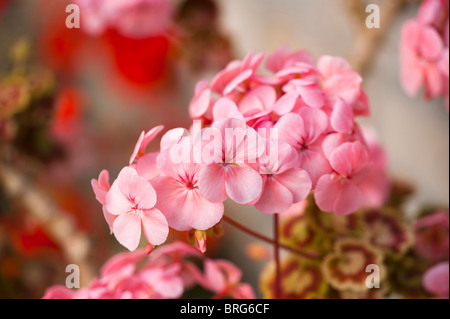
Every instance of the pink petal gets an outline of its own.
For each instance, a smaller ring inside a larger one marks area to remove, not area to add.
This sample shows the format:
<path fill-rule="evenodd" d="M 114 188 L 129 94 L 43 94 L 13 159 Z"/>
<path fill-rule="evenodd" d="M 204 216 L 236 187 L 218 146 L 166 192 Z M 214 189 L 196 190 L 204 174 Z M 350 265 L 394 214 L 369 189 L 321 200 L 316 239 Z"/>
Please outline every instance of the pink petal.
<path fill-rule="evenodd" d="M 423 284 L 426 290 L 433 294 L 434 294 L 448 298 L 449 294 L 449 261 L 445 262 L 442 262 L 434 266 L 426 272 L 423 278 Z"/>
<path fill-rule="evenodd" d="M 200 118 L 206 114 L 210 104 L 211 96 L 211 91 L 209 88 L 208 82 L 203 80 L 197 83 L 195 90 L 195 96 L 189 106 L 189 113 L 191 118 L 195 119 Z"/>
<path fill-rule="evenodd" d="M 278 49 L 268 56 L 267 60 L 265 65 L 267 69 L 275 73 L 282 69 L 286 60 L 286 58 L 291 54 L 291 50 L 288 46 L 283 46 Z"/>
<path fill-rule="evenodd" d="M 278 115 L 284 115 L 290 113 L 294 108 L 296 104 L 299 97 L 299 96 L 298 92 L 293 91 L 285 94 L 278 100 L 274 106 L 273 111 L 275 113 Z"/>
<path fill-rule="evenodd" d="M 327 212 L 332 212 L 338 216 L 344 216 L 352 213 L 361 207 L 362 201 L 362 195 L 357 187 L 352 182 L 348 181 L 344 182 L 334 174 L 328 174 L 321 177 L 317 183 L 314 195 L 316 203 L 321 210 Z"/>
<path fill-rule="evenodd" d="M 42 299 L 72 299 L 76 298 L 76 293 L 74 290 L 70 289 L 65 286 L 55 286 L 48 288 L 45 292 L 44 297 L 43 295 Z"/>
<path fill-rule="evenodd" d="M 359 142 L 354 142 L 352 143 L 345 143 L 340 146 L 334 151 L 332 153 L 330 157 L 330 163 L 333 169 L 343 176 L 348 177 L 353 175 L 362 169 L 366 164 L 368 160 L 368 154 L 366 148 Z"/>
<path fill-rule="evenodd" d="M 426 26 L 422 28 L 419 38 L 419 44 L 420 42 L 419 49 L 420 53 L 426 60 L 434 61 L 439 58 L 444 48 L 443 40 L 436 30 L 431 27 Z"/>
<path fill-rule="evenodd" d="M 146 155 L 140 158 L 136 165 L 136 169 L 139 175 L 143 177 L 149 181 L 153 180 L 161 174 L 160 170 L 158 168 L 156 160 L 159 154 L 160 153 L 154 152 L 152 153 L 146 154 Z"/>
<path fill-rule="evenodd" d="M 139 244 L 141 235 L 141 219 L 138 213 L 134 212 L 130 212 L 130 213 L 118 215 L 113 224 L 113 231 L 115 236 L 119 243 L 131 251 L 135 251 Z"/>
<path fill-rule="evenodd" d="M 235 118 L 244 121 L 244 117 L 239 111 L 235 103 L 231 100 L 227 98 L 220 98 L 215 104 L 213 110 L 213 115 L 214 121 L 223 120 L 221 119 Z"/>
<path fill-rule="evenodd" d="M 108 225 L 110 230 L 110 234 L 114 233 L 113 232 L 113 223 L 117 215 L 112 214 L 108 212 L 105 206 L 102 206 L 102 209 L 104 217 Z"/>
<path fill-rule="evenodd" d="M 152 209 L 150 210 L 143 210 L 141 218 L 142 220 L 142 224 L 145 236 L 148 242 L 153 245 L 159 245 L 163 244 L 166 240 L 169 232 L 168 223 L 164 215 L 157 209 Z"/>
<path fill-rule="evenodd" d="M 255 299 L 256 297 L 252 287 L 250 284 L 247 284 L 243 283 L 245 284 L 240 284 L 231 292 L 231 296 L 236 299 Z"/>
<path fill-rule="evenodd" d="M 332 114 L 331 119 L 331 124 L 334 130 L 341 133 L 348 133 L 348 134 L 352 133 L 354 124 L 354 116 L 352 108 L 343 100 L 339 98 L 334 105 Z"/>
<path fill-rule="evenodd" d="M 225 88 L 223 92 L 223 95 L 227 95 L 231 93 L 234 90 L 241 84 L 252 76 L 254 72 L 252 69 L 248 69 L 240 73 L 233 79 L 228 84 Z"/>
<path fill-rule="evenodd" d="M 212 81 L 211 86 L 212 91 L 217 92 L 215 93 L 223 94 L 225 88 L 235 77 L 239 75 L 241 62 L 239 61 L 234 61 L 230 62 L 226 69 L 220 72 L 214 77 Z"/>
<path fill-rule="evenodd" d="M 225 170 L 221 164 L 212 164 L 203 167 L 200 169 L 198 183 L 199 188 L 204 197 L 209 201 L 213 203 L 220 203 L 224 202 L 227 198 L 227 192 L 225 186 Z"/>
<path fill-rule="evenodd" d="M 324 132 L 328 128 L 329 122 L 328 116 L 323 111 L 308 107 L 306 107 L 301 109 L 299 114 L 303 120 L 304 125 L 303 127 L 303 131 L 299 128 L 302 135 L 304 141 L 309 145 L 315 142 Z"/>
<path fill-rule="evenodd" d="M 102 170 L 99 176 L 98 180 L 92 179 L 91 181 L 91 185 L 95 194 L 97 200 L 100 204 L 105 205 L 107 192 L 108 192 L 110 188 L 109 181 L 109 175 L 108 171 L 104 170 Z"/>
<path fill-rule="evenodd" d="M 227 283 L 225 279 L 224 275 L 220 268 L 216 263 L 216 262 L 210 259 L 206 259 L 204 265 L 205 278 L 203 282 L 204 286 L 208 289 L 214 292 L 220 292 L 226 288 Z"/>
<path fill-rule="evenodd" d="M 129 162 L 130 166 L 135 160 L 138 156 L 142 145 L 143 139 L 144 141 L 145 131 L 142 131 L 135 146 L 134 150 L 130 158 Z"/>
<path fill-rule="evenodd" d="M 300 155 L 301 168 L 307 172 L 311 179 L 313 188 L 314 188 L 318 180 L 322 175 L 331 173 L 332 169 L 328 161 L 322 153 L 312 150 L 301 150 Z"/>
<path fill-rule="evenodd" d="M 191 228 L 202 230 L 206 230 L 210 228 L 219 223 L 222 218 L 224 211 L 224 207 L 223 203 L 212 203 L 204 198 L 204 197 L 198 189 L 194 189 L 187 192 L 183 208 L 183 212 L 184 218 Z"/>
<path fill-rule="evenodd" d="M 130 158 L 129 164 L 131 165 L 138 157 L 143 155 L 145 152 L 145 150 L 149 143 L 154 140 L 154 139 L 164 128 L 165 127 L 161 125 L 151 129 L 148 133 L 142 132 L 140 136 L 133 152 Z"/>
<path fill-rule="evenodd" d="M 299 93 L 303 100 L 308 106 L 316 108 L 321 108 L 324 104 L 325 98 L 322 90 L 319 86 L 315 81 L 306 80 L 302 79 L 294 79 L 287 84 L 283 90 L 287 87 L 292 86 L 292 89 Z"/>
<path fill-rule="evenodd" d="M 163 151 L 171 147 L 176 144 L 184 137 L 189 136 L 189 132 L 184 128 L 177 128 L 169 131 L 161 138 L 160 147 L 161 151 Z"/>
<path fill-rule="evenodd" d="M 426 91 L 427 95 L 433 97 L 442 95 L 444 83 L 444 78 L 438 67 L 438 65 L 433 63 L 429 63 L 424 68 L 425 83 Z"/>
<path fill-rule="evenodd" d="M 114 182 L 111 188 L 106 197 L 105 202 L 105 207 L 108 212 L 114 215 L 118 215 L 130 212 L 133 205 L 124 195 L 120 189 L 118 183 Z"/>
<path fill-rule="evenodd" d="M 278 129 L 278 135 L 280 139 L 289 144 L 295 148 L 299 148 L 303 143 L 303 139 L 300 132 L 304 132 L 304 123 L 302 118 L 298 114 L 290 113 L 281 117 L 277 123 L 276 122 L 275 128 Z"/>
<path fill-rule="evenodd" d="M 262 212 L 267 214 L 271 214 L 280 213 L 286 211 L 294 202 L 294 197 L 290 190 L 277 181 L 274 177 L 269 176 L 266 180 L 262 194 L 255 207 Z"/>
<path fill-rule="evenodd" d="M 293 203 L 299 202 L 305 199 L 311 191 L 312 185 L 311 179 L 306 171 L 299 168 L 293 168 L 281 174 L 276 175 L 275 178 L 278 182 L 289 190 L 293 195 Z M 282 211 L 286 211 L 288 208 Z"/>
<path fill-rule="evenodd" d="M 345 59 L 338 57 L 329 56 L 325 55 L 327 56 L 323 56 L 318 60 L 317 67 L 318 69 L 325 78 L 329 78 L 335 75 L 345 73 L 351 70 L 351 67 L 349 63 Z"/>
<path fill-rule="evenodd" d="M 158 199 L 156 206 L 166 218 L 170 227 L 180 231 L 185 231 L 191 229 L 184 217 L 185 216 L 182 211 L 188 191 L 185 186 L 175 179 L 167 176 L 163 176 L 154 180 L 153 183 L 155 189 L 157 193 Z"/>
<path fill-rule="evenodd" d="M 251 168 L 245 167 L 238 167 L 229 165 L 225 169 L 225 184 L 226 192 L 231 199 L 236 202 L 240 204 L 246 204 L 251 202 L 255 200 L 261 194 L 262 190 L 262 179 L 258 172 Z"/>

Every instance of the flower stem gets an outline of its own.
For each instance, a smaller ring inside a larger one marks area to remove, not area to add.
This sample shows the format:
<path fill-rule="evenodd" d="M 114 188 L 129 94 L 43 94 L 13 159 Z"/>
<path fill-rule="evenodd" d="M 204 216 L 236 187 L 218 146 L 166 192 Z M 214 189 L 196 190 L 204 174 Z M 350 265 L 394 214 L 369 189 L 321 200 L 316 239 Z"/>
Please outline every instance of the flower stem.
<path fill-rule="evenodd" d="M 281 275 L 280 256 L 280 252 L 279 247 L 280 249 L 279 236 L 279 216 L 278 214 L 274 214 L 273 220 L 274 242 L 273 246 L 274 250 L 275 273 L 275 291 L 274 295 L 275 299 L 280 299 L 281 293 Z"/>
<path fill-rule="evenodd" d="M 259 233 L 252 230 L 236 221 L 228 216 L 224 215 L 222 220 L 228 223 L 238 229 L 249 235 L 269 244 L 274 245 L 274 240 Z M 278 245 L 279 247 L 306 259 L 315 259 L 319 256 L 314 252 L 306 252 L 298 250 L 292 247 L 279 242 Z"/>

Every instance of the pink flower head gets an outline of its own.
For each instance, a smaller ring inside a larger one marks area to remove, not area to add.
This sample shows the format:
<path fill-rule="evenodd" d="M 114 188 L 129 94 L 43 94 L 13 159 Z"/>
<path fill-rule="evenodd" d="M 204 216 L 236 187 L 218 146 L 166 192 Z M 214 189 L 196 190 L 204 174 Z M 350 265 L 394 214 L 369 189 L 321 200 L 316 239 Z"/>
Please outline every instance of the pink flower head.
<path fill-rule="evenodd" d="M 339 216 L 347 215 L 354 212 L 364 204 L 364 197 L 358 185 L 361 177 L 359 173 L 367 163 L 368 159 L 367 149 L 359 142 L 344 143 L 332 152 L 330 158 L 330 163 L 334 173 L 323 175 L 318 181 L 315 190 L 315 199 L 317 204 L 321 210 L 334 213 Z"/>
<path fill-rule="evenodd" d="M 331 168 L 322 151 L 322 140 L 323 134 L 329 126 L 329 120 L 326 114 L 322 111 L 317 109 L 307 107 L 300 110 L 299 114 L 291 113 L 287 114 L 280 118 L 275 127 L 278 131 L 279 139 L 286 142 L 299 151 L 300 159 L 300 167 L 304 169 L 309 175 L 314 185 L 316 185 L 318 179 L 323 175 L 331 172 Z"/>
<path fill-rule="evenodd" d="M 132 38 L 143 38 L 162 34 L 169 28 L 171 23 L 173 10 L 171 2 L 167 0 L 129 0 L 125 1 L 121 0 L 75 0 L 81 9 L 83 22 L 83 29 L 89 34 L 96 36 L 101 35 L 107 28 L 113 28 L 119 31 L 123 35 Z"/>
<path fill-rule="evenodd" d="M 207 230 L 219 222 L 223 215 L 224 207 L 222 202 L 211 202 L 206 199 L 199 187 L 199 179 L 201 166 L 193 162 L 192 153 L 192 144 L 189 136 L 182 138 L 178 143 L 160 153 L 157 160 L 159 169 L 165 174 L 157 178 L 153 183 L 158 195 L 158 199 L 157 207 L 163 212 L 167 219 L 170 226 L 177 230 L 183 231 L 192 229 Z M 176 150 L 185 150 L 188 155 L 186 159 L 177 160 Z"/>
<path fill-rule="evenodd" d="M 137 142 L 134 150 L 130 158 L 129 164 L 131 165 L 132 163 L 136 161 L 140 158 L 145 155 L 145 150 L 149 143 L 153 141 L 156 136 L 164 129 L 164 126 L 157 126 L 146 133 L 143 131 L 140 136 Z"/>
<path fill-rule="evenodd" d="M 112 214 L 117 216 L 113 223 L 113 232 L 115 236 L 120 243 L 131 251 L 135 250 L 139 243 L 141 235 L 141 227 L 143 227 L 145 236 L 148 242 L 153 245 L 160 245 L 165 241 L 168 235 L 168 224 L 166 219 L 162 213 L 155 207 L 157 197 L 154 189 L 150 183 L 144 178 L 138 175 L 136 170 L 130 167 L 125 167 L 120 173 L 117 179 L 113 184 L 106 197 L 106 210 Z"/>
<path fill-rule="evenodd" d="M 225 260 L 216 260 L 206 259 L 204 265 L 204 275 L 194 271 L 194 275 L 199 283 L 205 288 L 217 294 L 214 298 L 222 298 L 230 296 L 237 299 L 254 299 L 255 295 L 251 287 L 247 284 L 240 283 L 242 276 L 242 272 L 233 264 Z"/>
<path fill-rule="evenodd" d="M 449 8 L 448 1 L 434 0 L 427 0 L 422 3 L 417 17 L 409 20 L 405 23 L 402 29 L 402 37 L 400 46 L 401 64 L 401 79 L 402 85 L 407 94 L 413 97 L 417 94 L 422 86 L 425 88 L 425 96 L 428 98 L 443 96 L 448 100 L 448 23 L 449 16 L 448 12 Z"/>
<path fill-rule="evenodd" d="M 226 119 L 214 123 L 211 127 L 203 130 L 201 136 L 202 143 L 201 147 L 202 159 L 204 164 L 201 168 L 198 177 L 198 185 L 200 190 L 206 199 L 214 203 L 221 203 L 229 197 L 236 202 L 242 204 L 248 204 L 253 201 L 261 194 L 263 182 L 261 176 L 256 170 L 249 166 L 250 162 L 256 163 L 256 159 L 260 157 L 264 151 L 264 142 L 257 132 L 238 119 Z"/>
<path fill-rule="evenodd" d="M 434 266 L 428 270 L 425 274 L 423 278 L 423 285 L 428 292 L 434 295 L 444 298 L 449 298 L 449 261 L 445 262 L 442 262 Z"/>
<path fill-rule="evenodd" d="M 261 211 L 270 214 L 283 212 L 289 209 L 293 204 L 304 200 L 311 190 L 312 183 L 307 172 L 299 167 L 298 152 L 288 144 L 283 142 L 267 140 L 266 151 L 268 155 L 264 156 L 260 159 L 260 170 L 263 180 L 263 192 L 254 206 Z M 273 151 L 276 147 L 277 152 Z"/>

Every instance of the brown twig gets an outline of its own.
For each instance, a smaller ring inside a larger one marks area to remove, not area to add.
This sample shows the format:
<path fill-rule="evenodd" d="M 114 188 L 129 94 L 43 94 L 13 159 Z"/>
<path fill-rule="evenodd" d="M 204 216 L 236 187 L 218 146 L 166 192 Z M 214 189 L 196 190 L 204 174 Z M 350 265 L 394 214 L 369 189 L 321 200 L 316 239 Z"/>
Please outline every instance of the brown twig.
<path fill-rule="evenodd" d="M 253 237 L 272 245 L 274 244 L 274 240 L 259 233 L 252 230 L 236 221 L 228 216 L 224 215 L 222 220 Z M 298 250 L 288 245 L 286 245 L 280 242 L 278 245 L 279 247 L 299 256 L 308 259 L 315 259 L 319 256 L 314 252 L 309 251 L 307 252 Z"/>
<path fill-rule="evenodd" d="M 355 40 L 351 49 L 349 59 L 354 69 L 362 75 L 368 72 L 372 62 L 391 26 L 400 12 L 406 5 L 410 1 L 406 0 L 386 0 L 378 2 L 380 9 L 380 28 L 368 28 L 366 25 L 366 21 L 368 14 L 366 11 L 366 5 L 367 3 L 361 0 L 349 0 L 344 2 L 346 2 L 348 10 L 353 19 L 355 24 L 356 34 Z"/>

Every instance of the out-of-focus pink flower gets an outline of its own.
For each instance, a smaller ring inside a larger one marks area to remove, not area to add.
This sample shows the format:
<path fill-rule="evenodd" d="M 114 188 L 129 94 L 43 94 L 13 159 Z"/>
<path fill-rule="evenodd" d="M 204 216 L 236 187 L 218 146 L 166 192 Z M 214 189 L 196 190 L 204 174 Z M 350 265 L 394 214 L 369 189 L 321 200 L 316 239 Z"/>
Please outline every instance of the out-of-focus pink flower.
<path fill-rule="evenodd" d="M 271 214 L 284 212 L 289 209 L 292 205 L 305 199 L 310 192 L 312 185 L 311 180 L 307 172 L 299 167 L 298 153 L 293 147 L 286 143 L 277 141 L 268 140 L 266 147 L 266 155 L 259 160 L 260 166 L 260 170 L 263 180 L 263 191 L 255 206 L 260 211 Z"/>
<path fill-rule="evenodd" d="M 44 295 L 43 299 L 169 299 L 180 298 L 186 290 L 190 289 L 195 284 L 200 284 L 205 288 L 217 293 L 217 297 L 254 298 L 253 290 L 249 285 L 240 282 L 242 275 L 241 271 L 231 262 L 206 260 L 204 269 L 202 272 L 191 259 L 194 258 L 202 260 L 204 256 L 191 246 L 181 242 L 175 242 L 156 249 L 151 255 L 147 256 L 144 250 L 117 254 L 105 263 L 101 270 L 99 278 L 95 278 L 88 286 L 77 290 L 69 289 L 63 286 L 56 286 L 48 288 Z"/>
<path fill-rule="evenodd" d="M 112 214 L 117 216 L 113 223 L 113 232 L 118 241 L 129 250 L 134 251 L 137 247 L 139 243 L 141 235 L 141 227 L 143 227 L 145 236 L 149 243 L 155 245 L 161 245 L 166 239 L 169 231 L 167 221 L 163 214 L 155 207 L 157 199 L 155 190 L 149 182 L 144 178 L 138 175 L 136 170 L 130 167 L 125 167 L 120 173 L 117 179 L 112 185 L 106 197 L 106 210 Z"/>
<path fill-rule="evenodd" d="M 344 143 L 331 153 L 330 159 L 330 163 L 334 171 L 333 173 L 324 175 L 320 178 L 316 186 L 315 193 L 315 199 L 317 204 L 321 210 L 334 213 L 339 216 L 346 215 L 355 211 L 364 204 L 364 199 L 361 191 L 358 186 L 359 178 L 361 178 L 360 173 L 369 158 L 366 150 L 360 142 L 354 142 L 352 143 Z"/>
<path fill-rule="evenodd" d="M 428 270 L 425 274 L 423 278 L 423 285 L 428 292 L 442 298 L 449 298 L 449 261 L 446 262 L 442 262 L 434 266 Z"/>
<path fill-rule="evenodd" d="M 254 299 L 255 295 L 250 285 L 240 283 L 242 272 L 233 264 L 225 260 L 216 260 L 206 259 L 204 263 L 204 275 L 197 271 L 193 273 L 199 283 L 205 288 L 217 294 L 214 298 L 219 298 L 232 297 L 238 299 Z"/>
<path fill-rule="evenodd" d="M 438 211 L 434 213 L 418 219 L 415 224 L 415 249 L 418 254 L 434 263 L 444 260 L 449 259 L 449 216 L 448 212 L 442 211 Z"/>
<path fill-rule="evenodd" d="M 206 230 L 212 227 L 220 221 L 223 215 L 224 207 L 222 202 L 212 203 L 206 199 L 199 188 L 199 175 L 200 165 L 193 162 L 191 156 L 187 157 L 185 162 L 178 162 L 173 158 L 177 149 L 184 149 L 192 155 L 192 147 L 191 138 L 188 136 L 182 138 L 180 142 L 160 153 L 157 160 L 158 167 L 165 175 L 159 177 L 152 182 L 157 193 L 158 199 L 157 207 L 161 210 L 166 217 L 170 226 L 177 230 L 183 231 L 193 229 Z"/>
<path fill-rule="evenodd" d="M 367 164 L 361 173 L 365 177 L 359 182 L 358 186 L 364 197 L 364 206 L 366 207 L 379 208 L 384 204 L 390 194 L 391 184 L 388 174 L 388 160 L 386 152 L 382 146 L 374 129 L 370 127 L 364 127 L 362 131 L 363 136 L 366 143 L 369 154 L 369 159 Z"/>
<path fill-rule="evenodd" d="M 207 137 L 216 137 L 211 141 L 202 143 L 204 147 L 202 150 L 202 160 L 207 163 L 200 169 L 198 184 L 200 190 L 207 199 L 212 202 L 219 203 L 225 201 L 229 197 L 236 202 L 242 204 L 248 204 L 253 201 L 261 194 L 263 181 L 259 173 L 248 165 L 252 158 L 256 164 L 256 159 L 260 157 L 264 151 L 264 144 L 258 133 L 241 121 L 237 119 L 227 119 L 216 122 L 209 128 L 202 130 L 202 139 L 209 140 Z M 205 158 L 206 152 L 211 146 L 214 150 L 214 154 L 208 154 L 211 158 Z M 236 133 L 236 139 L 232 138 L 234 133 Z"/>
<path fill-rule="evenodd" d="M 402 37 L 400 46 L 401 64 L 401 82 L 407 94 L 413 97 L 418 93 L 421 87 L 425 87 L 425 97 L 431 98 L 442 96 L 448 100 L 448 83 L 449 79 L 448 72 L 448 38 L 448 1 L 434 0 L 427 0 L 422 3 L 417 17 L 409 20 L 405 23 L 402 29 Z"/>
<path fill-rule="evenodd" d="M 109 28 L 114 28 L 120 33 L 131 38 L 140 38 L 163 34 L 170 26 L 173 12 L 173 8 L 171 2 L 167 0 L 129 0 L 125 1 L 119 0 L 75 0 L 80 7 L 82 14 L 82 27 L 86 33 L 95 36 L 101 35 Z"/>

